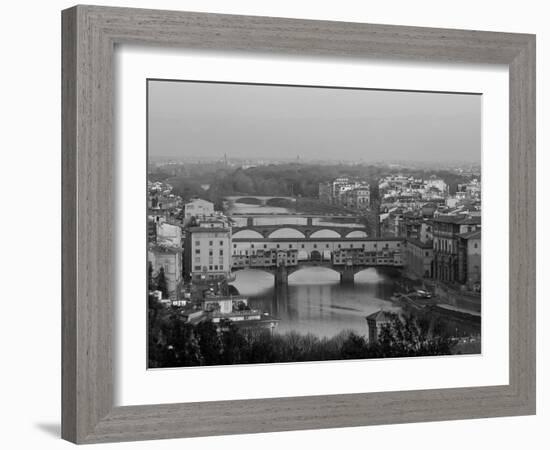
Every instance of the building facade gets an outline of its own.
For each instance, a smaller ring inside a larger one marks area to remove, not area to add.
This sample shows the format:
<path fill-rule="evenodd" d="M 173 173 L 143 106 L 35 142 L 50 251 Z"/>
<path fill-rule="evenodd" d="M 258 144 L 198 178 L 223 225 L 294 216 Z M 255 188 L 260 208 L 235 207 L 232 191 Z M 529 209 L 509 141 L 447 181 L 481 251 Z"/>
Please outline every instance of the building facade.
<path fill-rule="evenodd" d="M 194 281 L 220 280 L 227 279 L 230 275 L 232 265 L 231 244 L 231 228 L 192 227 L 187 229 L 185 249 L 185 275 Z"/>
<path fill-rule="evenodd" d="M 381 207 L 381 201 L 380 197 L 379 184 L 377 180 L 373 183 L 370 183 L 370 187 L 369 194 L 370 197 L 369 202 L 370 207 L 367 211 L 366 216 L 366 222 L 368 231 L 368 235 L 374 238 L 381 237 L 380 211 Z"/>
<path fill-rule="evenodd" d="M 198 218 L 204 216 L 209 216 L 214 214 L 214 204 L 206 200 L 196 198 L 185 204 L 184 209 L 184 219 L 187 221 L 193 217 Z"/>
<path fill-rule="evenodd" d="M 459 278 L 470 290 L 479 291 L 481 288 L 481 231 L 477 230 L 459 235 Z"/>
<path fill-rule="evenodd" d="M 346 191 L 342 194 L 342 204 L 347 207 L 358 210 L 364 210 L 370 207 L 370 190 L 369 186 L 358 186 Z"/>
<path fill-rule="evenodd" d="M 163 269 L 168 291 L 168 295 L 170 299 L 177 299 L 179 296 L 180 288 L 183 281 L 183 250 L 181 247 L 177 247 L 157 245 L 151 245 L 148 250 L 148 260 L 151 265 L 153 273 L 152 272 L 153 277 L 157 277 L 159 275 L 161 268 Z"/>
<path fill-rule="evenodd" d="M 408 238 L 405 244 L 404 259 L 404 266 L 409 275 L 415 278 L 432 278 L 433 274 L 433 262 L 434 258 L 433 253 L 433 242 L 429 241 L 423 242 L 416 239 Z"/>
<path fill-rule="evenodd" d="M 182 247 L 183 242 L 182 239 L 182 230 L 181 226 L 180 226 L 160 221 L 156 223 L 156 239 L 157 243 L 177 247 Z"/>
<path fill-rule="evenodd" d="M 460 235 L 466 233 L 481 230 L 481 217 L 462 215 L 441 215 L 434 218 L 433 225 L 434 272 L 434 277 L 436 280 L 448 283 L 459 283 L 464 284 L 466 280 L 465 273 L 463 269 L 464 263 L 459 261 L 459 255 L 461 252 L 461 246 Z"/>
<path fill-rule="evenodd" d="M 288 249 L 284 250 L 278 249 L 261 249 L 248 250 L 248 249 L 233 253 L 232 257 L 233 269 L 256 268 L 269 268 L 281 266 L 291 267 L 297 265 L 298 261 L 298 249 Z"/>
<path fill-rule="evenodd" d="M 377 343 L 381 331 L 384 326 L 391 324 L 394 316 L 388 312 L 381 310 L 366 317 L 368 335 L 367 333 L 369 343 Z"/>

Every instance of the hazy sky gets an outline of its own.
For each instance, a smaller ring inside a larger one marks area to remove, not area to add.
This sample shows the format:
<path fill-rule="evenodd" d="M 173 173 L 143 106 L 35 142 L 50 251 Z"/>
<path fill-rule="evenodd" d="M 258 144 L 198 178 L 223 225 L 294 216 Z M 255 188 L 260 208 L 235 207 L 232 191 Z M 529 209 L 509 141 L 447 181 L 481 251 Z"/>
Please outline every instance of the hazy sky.
<path fill-rule="evenodd" d="M 392 161 L 401 160 L 441 162 L 458 160 L 480 162 L 481 140 L 481 95 L 315 88 L 262 85 L 228 84 L 170 81 L 149 81 L 149 153 L 151 157 L 223 157 L 225 152 L 229 158 L 286 158 L 317 159 L 371 161 Z"/>

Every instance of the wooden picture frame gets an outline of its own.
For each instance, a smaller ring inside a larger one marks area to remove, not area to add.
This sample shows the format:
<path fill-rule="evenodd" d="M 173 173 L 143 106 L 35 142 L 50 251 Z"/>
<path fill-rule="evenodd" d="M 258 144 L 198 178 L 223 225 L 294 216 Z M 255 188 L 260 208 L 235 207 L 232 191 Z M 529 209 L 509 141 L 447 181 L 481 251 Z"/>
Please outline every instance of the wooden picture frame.
<path fill-rule="evenodd" d="M 63 208 L 62 287 L 62 438 L 77 443 L 87 443 L 248 433 L 534 414 L 535 408 L 535 39 L 533 35 L 335 22 L 88 6 L 76 6 L 62 12 L 62 204 Z M 361 58 L 372 57 L 507 65 L 509 69 L 510 202 L 509 357 L 509 384 L 497 386 L 279 398 L 267 399 L 114 407 L 112 358 L 114 289 L 112 248 L 113 240 L 113 55 L 115 43 L 154 44 L 159 46 Z"/>

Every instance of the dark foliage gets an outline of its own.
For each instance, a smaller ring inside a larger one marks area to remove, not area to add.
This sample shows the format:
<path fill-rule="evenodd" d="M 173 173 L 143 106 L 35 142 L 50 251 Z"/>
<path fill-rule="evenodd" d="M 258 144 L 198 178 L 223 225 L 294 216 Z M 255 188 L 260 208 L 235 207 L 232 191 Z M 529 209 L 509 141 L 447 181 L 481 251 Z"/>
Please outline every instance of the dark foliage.
<path fill-rule="evenodd" d="M 156 289 L 162 292 L 163 299 L 168 297 L 168 287 L 164 269 L 165 268 L 161 267 L 158 274 L 156 278 Z"/>
<path fill-rule="evenodd" d="M 182 166 L 177 170 L 178 174 L 173 174 L 167 171 L 154 173 L 149 175 L 150 179 L 154 181 L 158 180 L 165 181 L 173 186 L 175 194 L 188 198 L 195 196 L 207 197 L 212 201 L 216 202 L 224 196 L 236 194 L 263 195 L 277 195 L 310 198 L 316 198 L 318 194 L 318 187 L 319 183 L 341 176 L 346 176 L 362 178 L 368 180 L 378 179 L 397 172 L 387 167 L 359 164 L 350 166 L 339 164 L 328 165 L 310 164 L 277 164 L 265 165 L 244 169 L 240 167 L 235 168 L 217 163 L 198 163 Z M 421 177 L 427 177 L 433 175 L 440 177 L 449 185 L 451 194 L 455 192 L 458 184 L 466 181 L 465 177 L 450 170 L 436 169 L 428 169 L 400 168 L 398 172 L 408 176 Z M 203 189 L 203 184 L 208 184 L 210 189 Z"/>
<path fill-rule="evenodd" d="M 311 334 L 301 334 L 294 332 L 282 334 L 271 334 L 270 330 L 258 328 L 248 329 L 239 329 L 229 322 L 225 322 L 218 325 L 206 320 L 196 325 L 190 325 L 183 320 L 177 308 L 163 306 L 151 297 L 149 303 L 149 367 L 172 367 L 201 365 L 270 363 L 354 359 L 440 355 L 450 354 L 452 350 L 451 340 L 432 336 L 433 332 L 428 326 L 413 318 L 402 320 L 396 315 L 390 324 L 382 328 L 378 342 L 369 344 L 364 337 L 350 331 L 345 331 L 331 338 L 320 338 Z"/>

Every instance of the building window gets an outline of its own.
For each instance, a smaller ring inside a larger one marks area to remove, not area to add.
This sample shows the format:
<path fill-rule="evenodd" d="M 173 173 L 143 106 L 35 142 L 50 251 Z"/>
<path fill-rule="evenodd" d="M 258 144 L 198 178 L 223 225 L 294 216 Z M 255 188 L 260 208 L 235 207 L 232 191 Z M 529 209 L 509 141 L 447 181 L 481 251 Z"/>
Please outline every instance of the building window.
<path fill-rule="evenodd" d="M 289 244 L 289 249 L 293 248 L 292 247 L 292 244 Z"/>
<path fill-rule="evenodd" d="M 280 246 L 278 243 L 276 247 L 278 250 L 280 247 Z"/>
<path fill-rule="evenodd" d="M 223 246 L 223 241 L 219 241 L 219 245 L 222 246 Z"/>
<path fill-rule="evenodd" d="M 235 244 L 233 244 L 233 248 L 237 248 L 237 245 Z"/>
<path fill-rule="evenodd" d="M 219 255 L 222 256 L 223 256 L 223 249 L 220 249 L 219 251 Z"/>
<path fill-rule="evenodd" d="M 199 271 L 201 270 L 201 266 L 200 265 L 196 265 L 194 268 L 195 271 Z"/>
<path fill-rule="evenodd" d="M 474 243 L 474 248 L 478 249 L 476 248 L 478 248 L 478 244 L 476 243 Z"/>
<path fill-rule="evenodd" d="M 251 244 L 251 248 L 254 248 L 254 244 Z"/>
<path fill-rule="evenodd" d="M 195 241 L 195 245 L 197 246 L 200 246 L 200 241 L 196 240 L 198 241 Z"/>
<path fill-rule="evenodd" d="M 303 245 L 302 243 L 301 248 L 304 249 L 305 247 L 304 243 Z"/>
<path fill-rule="evenodd" d="M 209 246 L 213 246 L 213 241 L 209 241 Z"/>
<path fill-rule="evenodd" d="M 213 250 L 209 250 L 209 256 L 213 256 Z"/>
<path fill-rule="evenodd" d="M 195 254 L 200 254 L 200 249 L 196 249 L 195 252 Z"/>
<path fill-rule="evenodd" d="M 200 264 L 200 259 L 202 258 L 199 257 L 195 257 L 195 262 L 199 262 Z"/>
<path fill-rule="evenodd" d="M 400 247 L 400 243 L 397 243 L 397 247 Z"/>
<path fill-rule="evenodd" d="M 213 270 L 213 266 L 211 265 L 209 265 L 209 270 L 212 271 Z"/>

